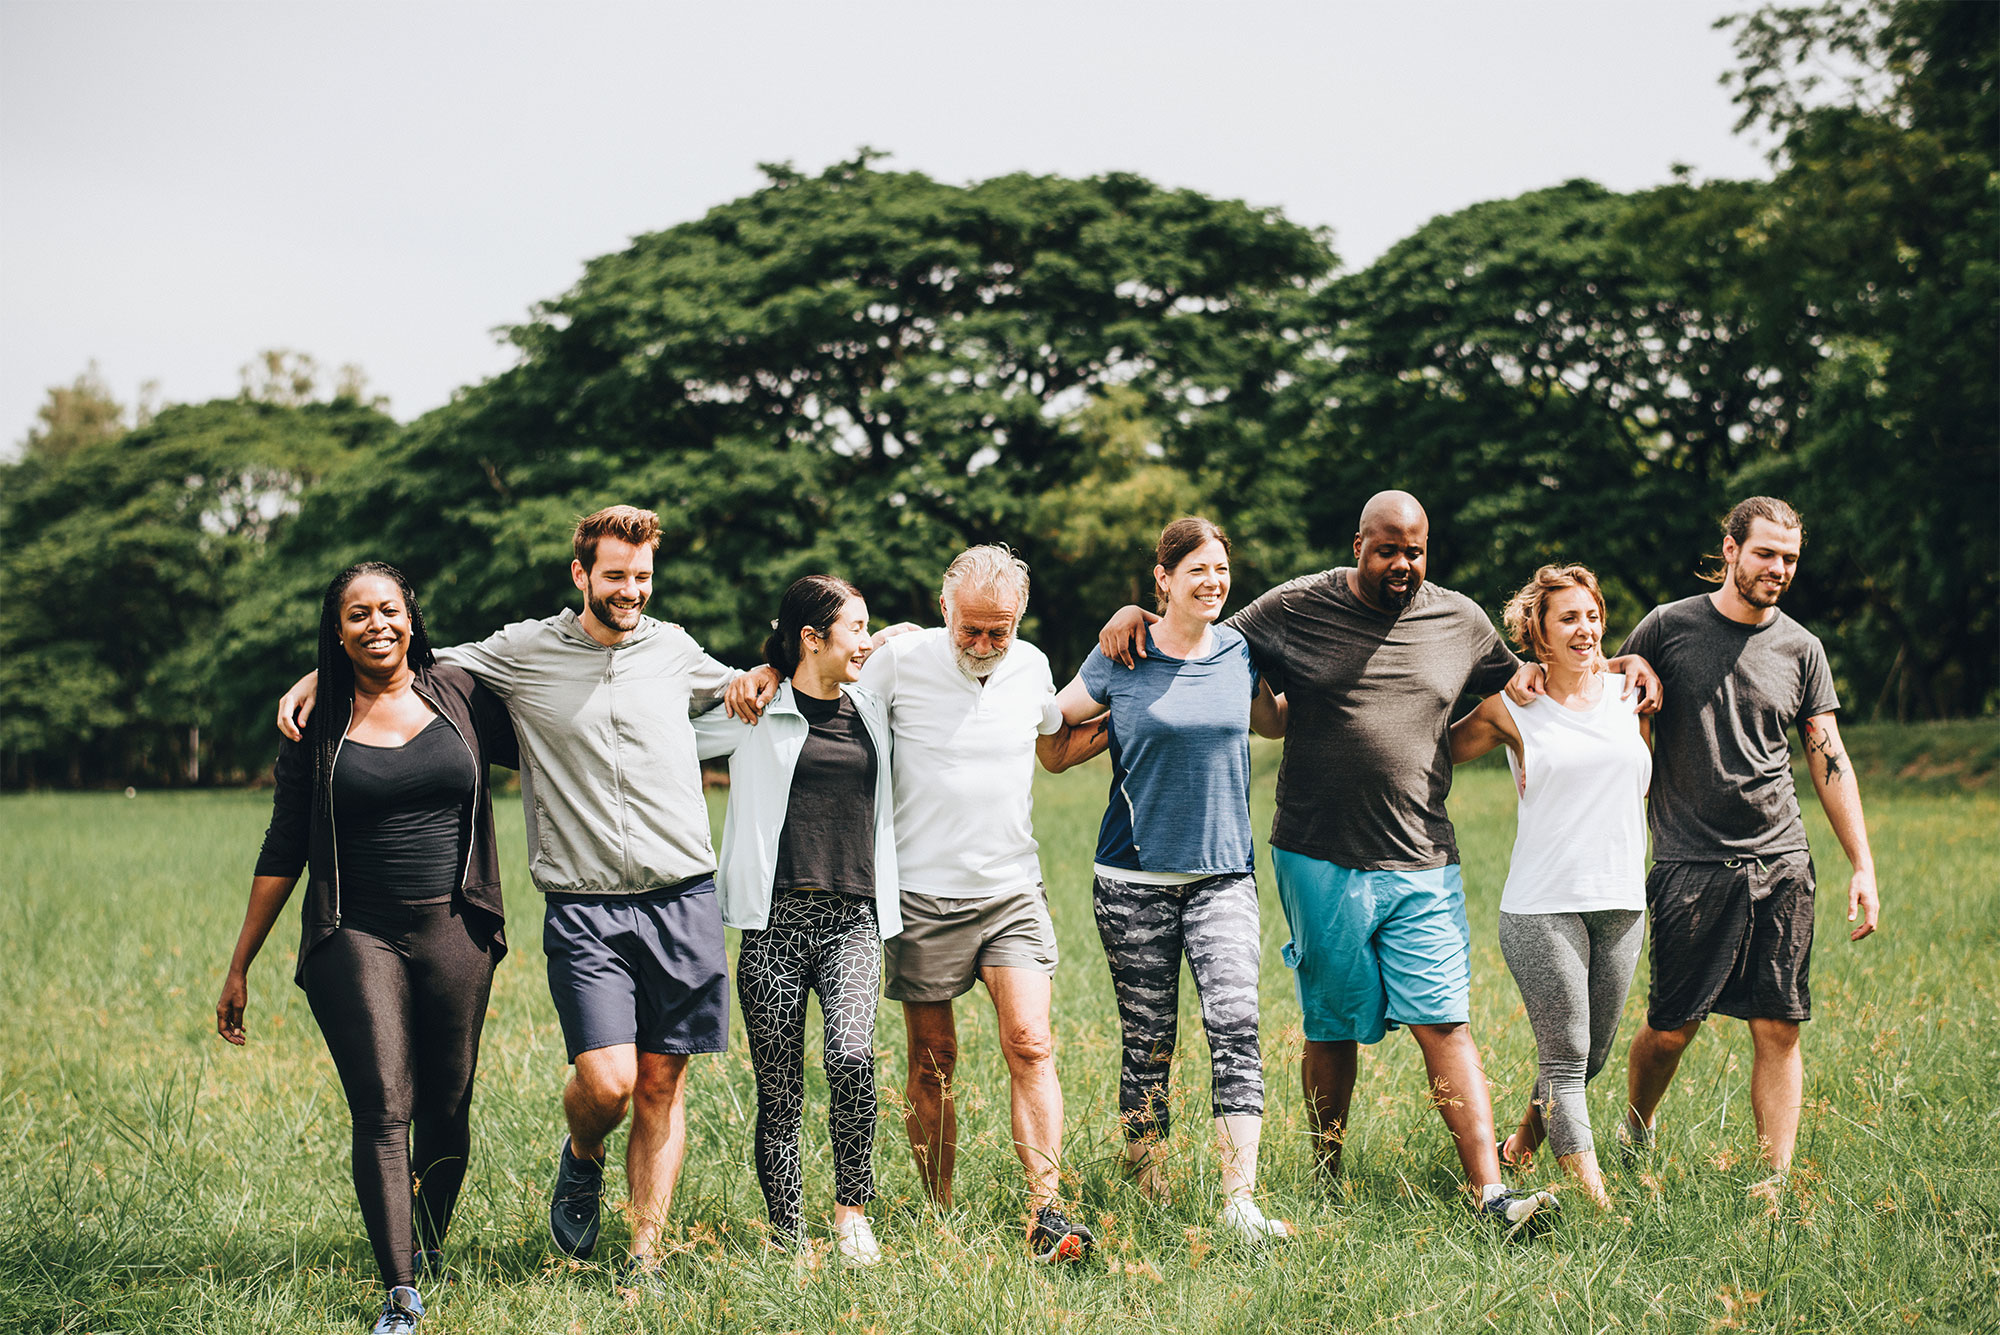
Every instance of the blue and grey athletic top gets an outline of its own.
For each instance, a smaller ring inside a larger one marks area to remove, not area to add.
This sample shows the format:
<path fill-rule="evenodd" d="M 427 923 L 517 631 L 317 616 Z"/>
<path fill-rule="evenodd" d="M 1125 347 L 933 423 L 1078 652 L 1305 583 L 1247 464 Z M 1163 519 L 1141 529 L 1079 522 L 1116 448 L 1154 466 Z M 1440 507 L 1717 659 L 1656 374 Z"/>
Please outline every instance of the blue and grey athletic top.
<path fill-rule="evenodd" d="M 1227 626 L 1216 626 L 1209 655 L 1188 661 L 1167 655 L 1150 636 L 1146 657 L 1127 670 L 1093 648 L 1079 675 L 1092 698 L 1110 708 L 1109 745 L 1114 777 L 1094 861 L 1105 869 L 1194 877 L 1254 870 L 1254 846 L 1248 806 L 1250 710 L 1259 679 L 1245 638 Z"/>

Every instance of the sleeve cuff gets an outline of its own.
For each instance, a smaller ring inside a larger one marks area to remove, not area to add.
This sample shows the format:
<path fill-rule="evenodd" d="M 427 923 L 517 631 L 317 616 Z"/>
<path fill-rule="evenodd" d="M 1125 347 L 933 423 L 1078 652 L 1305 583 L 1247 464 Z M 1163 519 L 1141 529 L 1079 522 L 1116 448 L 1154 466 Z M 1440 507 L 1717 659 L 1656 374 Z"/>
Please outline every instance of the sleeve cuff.
<path fill-rule="evenodd" d="M 1061 729 L 1064 721 L 1063 714 L 1055 696 L 1052 692 L 1043 702 L 1041 718 L 1037 726 L 1037 734 L 1044 736 L 1052 735 Z"/>

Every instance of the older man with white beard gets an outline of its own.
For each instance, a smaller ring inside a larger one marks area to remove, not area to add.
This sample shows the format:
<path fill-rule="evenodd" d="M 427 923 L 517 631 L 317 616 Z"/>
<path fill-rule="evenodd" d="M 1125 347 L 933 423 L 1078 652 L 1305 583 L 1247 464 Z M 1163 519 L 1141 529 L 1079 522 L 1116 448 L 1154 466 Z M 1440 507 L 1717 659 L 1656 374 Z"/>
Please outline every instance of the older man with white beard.
<path fill-rule="evenodd" d="M 958 1052 L 953 1002 L 983 980 L 993 1003 L 1010 1078 L 1013 1139 L 1028 1178 L 1029 1248 L 1036 1260 L 1081 1260 L 1095 1243 L 1089 1230 L 1068 1220 L 1056 1199 L 1064 1107 L 1053 1058 L 1050 986 L 1058 955 L 1030 819 L 1033 770 L 1038 756 L 1048 768 L 1061 768 L 1068 747 L 1087 748 L 1090 736 L 1063 728 L 1048 659 L 1016 634 L 1028 598 L 1028 567 L 1003 546 L 976 546 L 955 557 L 943 576 L 939 602 L 946 626 L 896 635 L 872 653 L 860 681 L 889 704 L 897 853 L 902 886 L 903 933 L 885 942 L 885 995 L 903 1003 L 909 1046 L 906 1126 L 918 1169 L 933 1200 L 950 1205 L 957 1132 L 951 1082 Z M 732 687 L 731 704 L 748 705 L 757 688 L 769 685 L 761 669 Z"/>

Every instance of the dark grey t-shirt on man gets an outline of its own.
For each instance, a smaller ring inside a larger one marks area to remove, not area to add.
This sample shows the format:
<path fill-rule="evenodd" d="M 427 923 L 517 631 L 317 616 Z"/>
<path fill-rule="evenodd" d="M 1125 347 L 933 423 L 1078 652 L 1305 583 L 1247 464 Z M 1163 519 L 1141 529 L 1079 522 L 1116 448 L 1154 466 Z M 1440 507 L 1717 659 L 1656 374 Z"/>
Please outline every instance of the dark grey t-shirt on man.
<path fill-rule="evenodd" d="M 1780 611 L 1762 625 L 1748 626 L 1725 617 L 1704 594 L 1654 608 L 1625 641 L 1622 652 L 1645 657 L 1663 681 L 1663 705 L 1653 724 L 1655 759 L 1648 804 L 1655 862 L 1721 861 L 1744 856 L 1760 858 L 1809 848 L 1794 784 L 1787 731 L 1811 717 L 1838 710 L 1839 702 L 1824 650 L 1818 638 Z"/>
<path fill-rule="evenodd" d="M 1420 870 L 1456 863 L 1460 858 L 1444 803 L 1453 779 L 1447 731 L 1452 706 L 1463 694 L 1499 691 L 1519 665 L 1484 613 L 1466 596 L 1427 582 L 1399 616 L 1376 612 L 1352 593 L 1346 567 L 1297 578 L 1263 595 L 1227 622 L 1247 639 L 1259 670 L 1288 698 L 1288 720 L 1271 845 L 1356 870 Z"/>

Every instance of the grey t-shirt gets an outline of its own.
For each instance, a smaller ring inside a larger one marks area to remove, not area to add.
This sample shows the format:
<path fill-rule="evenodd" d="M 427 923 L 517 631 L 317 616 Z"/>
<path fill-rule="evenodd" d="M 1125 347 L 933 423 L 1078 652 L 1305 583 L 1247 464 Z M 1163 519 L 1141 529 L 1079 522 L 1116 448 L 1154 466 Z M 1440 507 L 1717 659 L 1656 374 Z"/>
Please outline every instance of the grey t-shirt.
<path fill-rule="evenodd" d="M 1501 688 L 1519 665 L 1481 609 L 1463 594 L 1426 582 L 1406 610 L 1392 616 L 1372 610 L 1350 588 L 1346 567 L 1292 580 L 1257 599 L 1227 622 L 1248 640 L 1258 668 L 1288 700 L 1288 720 L 1271 845 L 1357 870 L 1419 870 L 1455 863 L 1460 859 L 1444 802 L 1453 782 L 1447 730 L 1453 705 L 1464 693 L 1489 694 Z"/>
<path fill-rule="evenodd" d="M 1759 857 L 1808 849 L 1793 777 L 1787 731 L 1813 716 L 1838 710 L 1839 703 L 1824 650 L 1819 639 L 1781 611 L 1757 627 L 1726 618 L 1704 594 L 1654 608 L 1625 641 L 1622 652 L 1643 656 L 1662 679 L 1664 703 L 1653 724 L 1655 760 L 1648 804 L 1655 862 L 1718 861 L 1746 855 Z"/>

